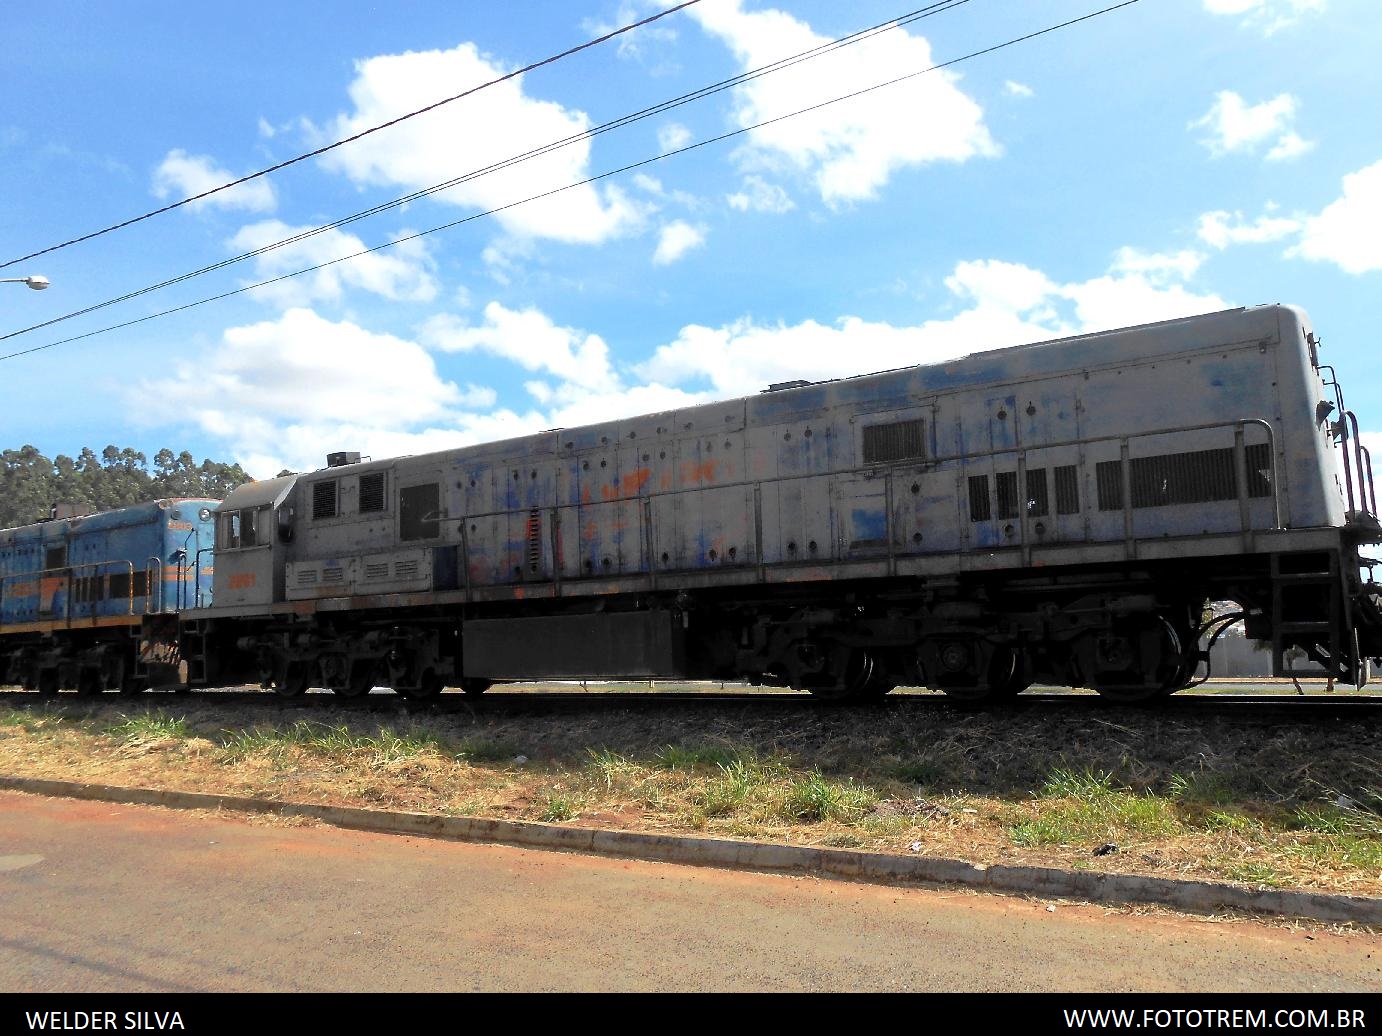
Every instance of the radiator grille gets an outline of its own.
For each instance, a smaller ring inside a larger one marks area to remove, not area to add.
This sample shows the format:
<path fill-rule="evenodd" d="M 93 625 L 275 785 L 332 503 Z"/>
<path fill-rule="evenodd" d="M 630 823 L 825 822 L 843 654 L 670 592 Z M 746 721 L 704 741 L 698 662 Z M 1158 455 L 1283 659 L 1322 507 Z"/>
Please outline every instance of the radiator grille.
<path fill-rule="evenodd" d="M 366 563 L 364 567 L 364 580 L 387 580 L 389 576 L 389 566 L 388 562 L 380 562 L 378 563 Z"/>
<path fill-rule="evenodd" d="M 418 577 L 419 565 L 417 560 L 411 560 L 409 561 L 402 561 L 394 563 L 394 576 L 398 579 L 410 579 Z"/>

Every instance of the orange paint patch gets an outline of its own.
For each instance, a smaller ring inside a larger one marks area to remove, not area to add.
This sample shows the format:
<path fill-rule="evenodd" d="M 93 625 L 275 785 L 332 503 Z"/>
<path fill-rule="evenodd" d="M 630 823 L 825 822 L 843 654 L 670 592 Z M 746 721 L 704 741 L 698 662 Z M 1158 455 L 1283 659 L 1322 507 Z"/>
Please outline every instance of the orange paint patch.
<path fill-rule="evenodd" d="M 681 480 L 683 484 L 711 482 L 715 481 L 716 473 L 716 461 L 710 460 L 701 463 L 687 462 L 681 465 Z"/>
<path fill-rule="evenodd" d="M 651 478 L 651 468 L 640 468 L 625 477 L 622 485 L 625 495 L 632 496 L 639 493 Z"/>
<path fill-rule="evenodd" d="M 229 583 L 229 589 L 234 590 L 240 590 L 252 588 L 257 584 L 257 574 L 252 572 L 246 573 L 237 573 L 230 576 Z"/>

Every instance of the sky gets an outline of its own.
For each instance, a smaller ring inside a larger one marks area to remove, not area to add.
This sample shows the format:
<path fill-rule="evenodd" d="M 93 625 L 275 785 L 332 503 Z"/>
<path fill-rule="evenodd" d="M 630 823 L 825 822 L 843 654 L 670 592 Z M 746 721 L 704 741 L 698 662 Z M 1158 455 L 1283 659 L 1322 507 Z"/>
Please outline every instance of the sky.
<path fill-rule="evenodd" d="M 322 467 L 327 453 L 346 449 L 377 458 L 414 454 L 755 393 L 777 380 L 833 378 L 946 359 L 976 351 L 1244 305 L 1284 301 L 1307 309 L 1374 453 L 1382 460 L 1382 383 L 1372 309 L 1382 294 L 1382 8 L 1375 0 L 1144 0 L 1000 49 L 989 49 L 1099 10 L 1116 0 L 948 0 L 926 15 L 672 107 L 658 106 L 919 10 L 924 1 L 704 0 L 654 22 L 208 198 L 1 269 L 0 277 L 48 276 L 48 291 L 0 284 L 0 448 L 31 444 L 50 457 L 113 444 L 240 462 L 255 478 Z M 100 230 L 454 97 L 669 7 L 674 0 L 476 0 L 190 5 L 114 0 L 108 3 L 27 5 L 0 29 L 0 263 Z"/>

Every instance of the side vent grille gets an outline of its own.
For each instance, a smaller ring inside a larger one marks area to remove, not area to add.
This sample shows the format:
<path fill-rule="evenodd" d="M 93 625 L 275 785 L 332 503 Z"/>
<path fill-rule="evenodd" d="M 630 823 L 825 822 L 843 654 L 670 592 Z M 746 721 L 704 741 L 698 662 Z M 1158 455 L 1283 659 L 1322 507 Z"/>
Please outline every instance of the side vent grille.
<path fill-rule="evenodd" d="M 1234 448 L 1222 448 L 1131 459 L 1130 464 L 1131 506 L 1138 509 L 1158 506 L 1185 505 L 1237 499 L 1239 494 Z M 1271 496 L 1272 460 L 1268 444 L 1257 444 L 1245 447 L 1247 472 L 1247 494 L 1251 499 Z M 1114 510 L 1122 508 L 1121 461 L 1099 463 L 1096 468 L 1100 510 Z"/>
<path fill-rule="evenodd" d="M 1004 472 L 996 474 L 997 516 L 999 520 L 1010 520 L 1018 517 L 1019 513 L 1018 508 L 1017 477 L 1016 472 Z"/>
<path fill-rule="evenodd" d="M 864 464 L 889 463 L 925 457 L 923 420 L 912 420 L 863 427 Z"/>
<path fill-rule="evenodd" d="M 1057 515 L 1070 515 L 1079 513 L 1079 497 L 1077 469 L 1075 465 L 1055 467 L 1054 471 L 1056 502 Z"/>
<path fill-rule="evenodd" d="M 359 513 L 381 512 L 385 510 L 385 476 L 383 472 L 360 476 L 359 484 Z"/>
<path fill-rule="evenodd" d="M 337 512 L 337 481 L 333 479 L 315 483 L 312 488 L 312 516 L 314 520 L 334 517 Z"/>
<path fill-rule="evenodd" d="M 529 573 L 537 573 L 542 556 L 541 530 L 542 527 L 540 509 L 532 509 L 529 513 L 526 525 L 526 557 Z"/>
<path fill-rule="evenodd" d="M 364 567 L 364 579 L 370 581 L 387 580 L 389 576 L 389 566 L 388 562 L 381 562 L 379 563 L 366 563 Z"/>
<path fill-rule="evenodd" d="M 987 476 L 971 476 L 968 480 L 970 515 L 971 521 L 975 522 L 988 520 L 991 516 L 991 511 L 988 480 Z"/>
<path fill-rule="evenodd" d="M 418 561 L 414 560 L 397 562 L 394 565 L 394 577 L 397 579 L 412 579 L 417 577 L 419 569 Z"/>
<path fill-rule="evenodd" d="M 1047 477 L 1045 468 L 1027 469 L 1026 476 L 1026 510 L 1029 517 L 1039 517 L 1049 515 L 1049 503 Z"/>

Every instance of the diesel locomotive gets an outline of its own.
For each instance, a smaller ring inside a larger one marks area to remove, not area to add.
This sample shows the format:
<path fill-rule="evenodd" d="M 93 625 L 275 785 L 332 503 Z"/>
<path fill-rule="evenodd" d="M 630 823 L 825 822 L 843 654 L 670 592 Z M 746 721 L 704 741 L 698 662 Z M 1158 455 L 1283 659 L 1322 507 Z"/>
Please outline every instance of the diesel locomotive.
<path fill-rule="evenodd" d="M 1035 683 L 1089 687 L 1120 702 L 1154 699 L 1190 685 L 1204 669 L 1213 632 L 1241 617 L 1248 636 L 1270 643 L 1277 676 L 1309 669 L 1359 686 L 1382 649 L 1382 614 L 1366 548 L 1381 539 L 1369 456 L 1303 311 L 1278 305 L 1240 309 L 980 353 L 945 362 L 825 382 L 776 384 L 756 396 L 388 461 L 334 453 L 324 469 L 243 485 L 220 503 L 176 501 L 147 506 L 192 523 L 194 536 L 98 563 L 148 574 L 120 600 L 124 660 L 82 621 L 77 554 L 16 554 L 19 541 L 78 542 L 77 526 L 0 532 L 0 655 L 11 679 L 39 689 L 256 682 L 287 697 L 317 686 L 351 697 L 381 685 L 420 699 L 454 686 L 475 695 L 497 682 L 566 678 L 718 678 L 800 688 L 830 699 L 870 700 L 900 685 L 929 686 L 970 701 L 1006 698 Z M 74 604 L 9 606 L 33 585 L 63 587 Z M 1234 601 L 1237 611 L 1216 619 L 1206 605 Z"/>

